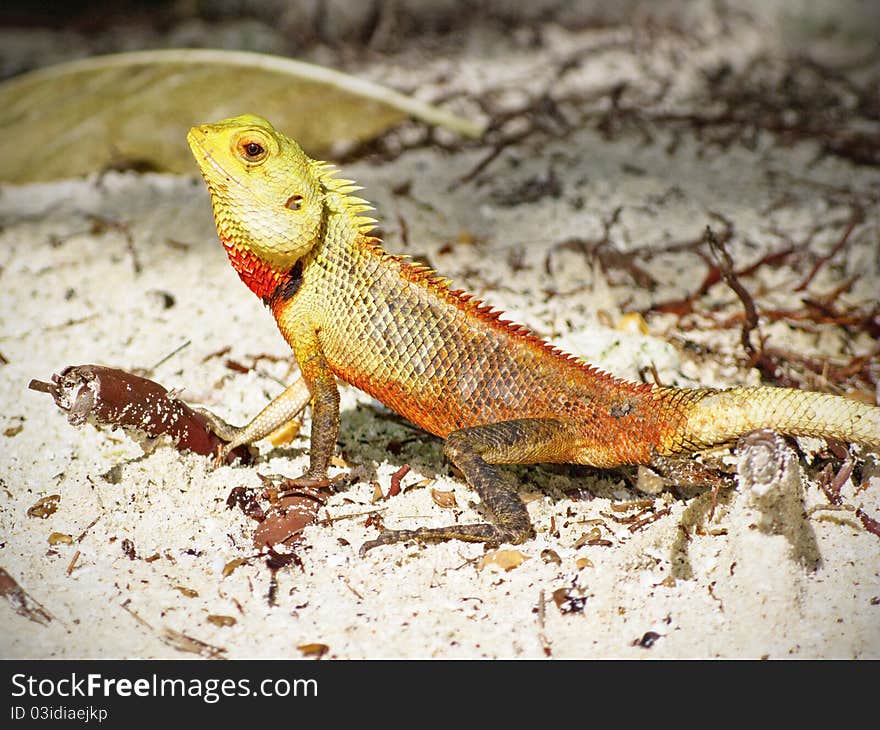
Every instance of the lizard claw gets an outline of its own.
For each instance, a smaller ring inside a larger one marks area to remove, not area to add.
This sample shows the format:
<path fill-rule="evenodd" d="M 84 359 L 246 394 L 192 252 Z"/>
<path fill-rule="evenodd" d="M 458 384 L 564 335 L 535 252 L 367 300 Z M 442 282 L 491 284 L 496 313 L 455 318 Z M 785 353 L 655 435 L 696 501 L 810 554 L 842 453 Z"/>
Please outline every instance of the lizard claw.
<path fill-rule="evenodd" d="M 218 445 L 215 456 L 213 461 L 213 465 L 215 469 L 220 467 L 226 465 L 228 457 L 232 450 L 238 446 L 231 441 L 230 443 L 222 444 Z"/>

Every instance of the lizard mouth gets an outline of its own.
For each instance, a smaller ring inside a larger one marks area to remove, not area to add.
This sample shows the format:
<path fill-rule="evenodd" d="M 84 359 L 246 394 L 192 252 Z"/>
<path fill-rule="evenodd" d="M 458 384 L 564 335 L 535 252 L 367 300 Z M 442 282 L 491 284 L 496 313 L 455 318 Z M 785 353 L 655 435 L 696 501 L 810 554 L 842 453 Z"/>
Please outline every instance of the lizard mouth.
<path fill-rule="evenodd" d="M 209 164 L 218 171 L 222 171 L 220 167 L 205 145 L 205 136 L 199 127 L 192 127 L 187 134 L 187 141 L 194 156 L 200 167 L 204 167 L 205 163 Z"/>
<path fill-rule="evenodd" d="M 207 170 L 212 169 L 227 183 L 233 183 L 246 192 L 248 191 L 243 182 L 228 172 L 213 156 L 206 145 L 206 136 L 201 127 L 192 127 L 187 134 L 187 141 L 209 190 L 217 190 L 218 184 L 216 179 L 212 179 Z"/>
<path fill-rule="evenodd" d="M 188 131 L 186 139 L 189 145 L 192 149 L 197 149 L 203 150 L 202 144 L 199 135 L 203 134 L 200 127 L 193 127 Z"/>

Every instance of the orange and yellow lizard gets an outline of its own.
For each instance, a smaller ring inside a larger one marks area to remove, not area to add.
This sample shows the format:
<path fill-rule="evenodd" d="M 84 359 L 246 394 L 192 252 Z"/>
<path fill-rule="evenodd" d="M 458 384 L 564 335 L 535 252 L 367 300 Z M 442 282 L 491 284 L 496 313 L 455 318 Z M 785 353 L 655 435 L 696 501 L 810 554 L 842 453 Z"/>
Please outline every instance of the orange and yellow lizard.
<path fill-rule="evenodd" d="M 623 465 L 646 465 L 669 472 L 690 453 L 732 441 L 753 430 L 765 427 L 784 434 L 823 437 L 880 447 L 880 408 L 836 396 L 785 388 L 753 387 L 679 389 L 626 382 L 596 369 L 542 341 L 522 326 L 500 319 L 498 313 L 428 269 L 385 252 L 371 232 L 376 221 L 364 215 L 372 207 L 354 194 L 359 188 L 349 180 L 337 178 L 331 165 L 309 158 L 296 143 L 258 116 L 246 115 L 192 128 L 187 138 L 211 195 L 217 232 L 240 278 L 271 310 L 300 367 L 301 376 L 245 426 L 237 429 L 212 416 L 214 430 L 228 442 L 221 457 L 236 446 L 259 440 L 312 404 L 310 467 L 297 484 L 325 485 L 339 427 L 338 379 L 358 387 L 425 430 L 445 440 L 445 452 L 478 494 L 491 516 L 491 522 L 383 532 L 361 550 L 406 539 L 521 543 L 533 534 L 525 504 L 498 472 L 495 464 L 561 462 L 608 468 Z"/>

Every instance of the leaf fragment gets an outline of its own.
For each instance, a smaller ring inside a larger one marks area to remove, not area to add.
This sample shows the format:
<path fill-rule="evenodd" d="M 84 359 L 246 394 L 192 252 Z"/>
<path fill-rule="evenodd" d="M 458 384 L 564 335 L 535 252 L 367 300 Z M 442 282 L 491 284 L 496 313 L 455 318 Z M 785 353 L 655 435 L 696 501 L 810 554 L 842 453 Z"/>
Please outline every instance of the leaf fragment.
<path fill-rule="evenodd" d="M 238 567 L 246 562 L 246 560 L 242 558 L 237 558 L 230 561 L 225 564 L 222 570 L 222 576 L 227 577 Z"/>
<path fill-rule="evenodd" d="M 58 407 L 65 412 L 71 425 L 78 427 L 89 421 L 96 426 L 121 427 L 147 450 L 156 444 L 153 440 L 166 435 L 178 450 L 186 450 L 205 455 L 215 455 L 219 446 L 226 443 L 210 430 L 206 417 L 190 407 L 161 385 L 153 381 L 122 370 L 95 365 L 70 366 L 52 376 L 52 382 L 33 380 L 29 383 L 29 389 L 50 394 Z M 229 463 L 237 458 L 251 459 L 247 447 L 238 447 L 226 457 Z"/>
<path fill-rule="evenodd" d="M 41 498 L 26 511 L 27 516 L 42 519 L 46 519 L 57 511 L 59 503 L 61 499 L 61 495 L 57 494 L 53 494 Z"/>
<path fill-rule="evenodd" d="M 494 565 L 505 571 L 509 571 L 515 569 L 530 557 L 516 550 L 506 549 L 501 549 L 483 555 L 477 564 L 479 569 L 483 569 L 489 565 Z"/>
<path fill-rule="evenodd" d="M 278 446 L 287 444 L 293 441 L 299 434 L 301 427 L 301 423 L 297 420 L 290 420 L 277 428 L 266 437 L 273 446 Z"/>
<path fill-rule="evenodd" d="M 583 611 L 586 605 L 587 597 L 573 595 L 569 592 L 569 588 L 563 587 L 553 591 L 552 596 L 554 602 L 559 610 L 561 614 L 579 613 Z"/>
<path fill-rule="evenodd" d="M 540 553 L 542 560 L 546 563 L 554 563 L 558 565 L 562 565 L 562 560 L 558 553 L 551 549 L 545 549 Z"/>
<path fill-rule="evenodd" d="M 302 652 L 304 656 L 314 657 L 318 659 L 320 658 L 329 651 L 329 646 L 322 643 L 307 643 L 296 646 Z"/>
<path fill-rule="evenodd" d="M 646 335 L 650 333 L 649 327 L 640 313 L 636 312 L 630 312 L 622 315 L 617 323 L 616 329 L 620 331 L 635 334 L 641 334 Z"/>
<path fill-rule="evenodd" d="M 431 495 L 434 502 L 439 506 L 443 508 L 452 508 L 457 506 L 454 491 L 444 491 L 432 488 Z"/>

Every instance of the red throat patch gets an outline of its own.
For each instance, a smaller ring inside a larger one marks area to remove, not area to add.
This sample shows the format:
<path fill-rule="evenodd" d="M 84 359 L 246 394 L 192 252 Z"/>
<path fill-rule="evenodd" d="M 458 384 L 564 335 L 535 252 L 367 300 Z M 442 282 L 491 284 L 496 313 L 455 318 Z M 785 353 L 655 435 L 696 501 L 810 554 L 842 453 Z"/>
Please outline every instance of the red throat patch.
<path fill-rule="evenodd" d="M 260 298 L 264 299 L 273 293 L 283 278 L 283 274 L 272 269 L 268 263 L 254 254 L 237 246 L 231 242 L 221 239 L 232 266 L 236 271 L 243 282 Z"/>

